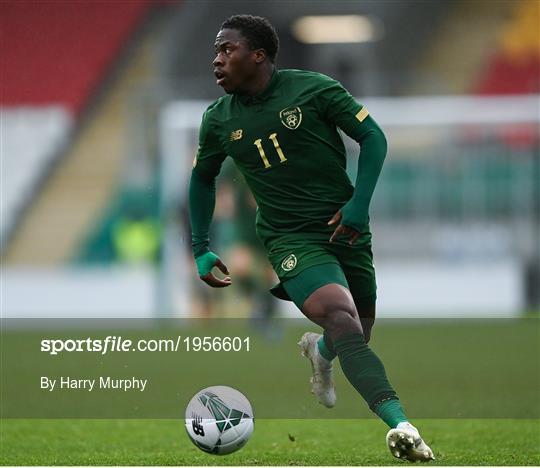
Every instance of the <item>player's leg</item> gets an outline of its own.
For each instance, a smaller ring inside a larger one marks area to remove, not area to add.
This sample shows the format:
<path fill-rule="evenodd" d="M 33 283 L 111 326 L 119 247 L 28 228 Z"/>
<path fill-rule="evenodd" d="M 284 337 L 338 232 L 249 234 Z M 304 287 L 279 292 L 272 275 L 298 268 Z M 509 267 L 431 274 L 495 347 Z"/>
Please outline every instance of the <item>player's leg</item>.
<path fill-rule="evenodd" d="M 336 255 L 339 259 L 348 283 L 363 329 L 366 342 L 367 343 L 371 340 L 371 331 L 375 321 L 376 299 L 377 297 L 376 292 L 377 288 L 371 241 L 371 233 L 365 233 L 360 238 L 357 245 L 349 245 L 337 244 L 333 246 Z"/>
<path fill-rule="evenodd" d="M 345 268 L 345 273 L 362 326 L 366 343 L 368 342 L 371 336 L 371 331 L 375 321 L 376 301 L 376 292 L 375 273 L 372 260 L 371 247 L 362 250 L 361 254 L 353 257 L 353 261 L 349 261 Z M 432 451 L 424 442 L 420 436 L 418 430 L 408 422 L 401 422 L 396 427 L 392 427 L 388 433 L 386 439 L 389 450 L 394 456 L 412 461 L 418 460 L 423 461 L 428 461 L 433 459 Z M 399 400 L 387 400 L 378 405 L 375 411 L 381 419 L 388 421 L 392 419 L 395 408 L 399 406 Z"/>
<path fill-rule="evenodd" d="M 376 295 L 371 295 L 367 297 L 355 298 L 354 288 L 350 287 L 351 292 L 358 314 L 366 343 L 369 343 L 373 326 L 375 322 L 376 300 Z M 328 332 L 325 330 L 323 334 L 319 338 L 317 344 L 320 354 L 326 359 L 330 361 L 337 357 L 333 344 Z"/>
<path fill-rule="evenodd" d="M 376 300 L 376 296 L 372 295 L 366 298 L 356 299 L 353 293 L 353 297 L 357 310 L 362 327 L 366 343 L 370 342 L 373 327 L 375 322 Z"/>
<path fill-rule="evenodd" d="M 365 341 L 362 326 L 351 293 L 347 288 L 340 284 L 331 283 L 323 286 L 314 291 L 304 302 L 301 307 L 302 312 L 312 321 L 324 328 L 331 341 L 340 361 L 344 373 L 350 382 L 366 401 L 372 410 L 377 413 L 378 406 L 387 401 L 398 400 L 396 393 L 388 381 L 382 362 L 369 347 Z M 396 427 L 399 423 L 408 421 L 400 407 L 397 403 L 388 414 L 382 413 L 381 415 L 390 427 Z"/>
<path fill-rule="evenodd" d="M 360 242 L 356 245 L 351 246 L 347 244 L 337 242 L 331 245 L 332 253 L 339 261 L 345 276 L 347 286 L 352 296 L 361 323 L 365 342 L 369 343 L 371 336 L 371 332 L 375 321 L 376 299 L 376 283 L 371 246 L 371 235 L 368 233 L 365 240 Z M 326 359 L 331 360 L 337 356 L 331 338 L 326 330 L 318 342 L 319 351 Z"/>
<path fill-rule="evenodd" d="M 368 296 L 364 296 L 358 292 L 363 290 L 357 287 L 357 285 L 353 278 L 347 278 L 350 285 L 349 289 L 353 298 L 357 311 L 362 328 L 364 337 L 366 343 L 369 343 L 373 326 L 375 322 L 376 300 L 376 295 L 372 294 Z M 338 356 L 337 355 L 328 332 L 325 330 L 323 335 L 320 336 L 317 343 L 320 354 L 326 359 L 331 361 Z"/>
<path fill-rule="evenodd" d="M 314 283 L 309 279 L 317 269 L 319 281 L 325 281 L 321 278 L 331 278 L 336 265 L 331 264 L 312 267 L 305 274 L 301 273 L 292 281 L 285 282 L 284 286 L 289 296 L 309 319 L 324 328 L 339 358 L 343 372 L 349 381 L 365 400 L 373 411 L 392 428 L 387 437 L 387 441 L 392 454 L 397 457 L 411 460 L 422 460 L 427 461 L 433 458 L 432 452 L 422 440 L 418 432 L 407 420 L 394 390 L 388 381 L 383 364 L 366 343 L 360 319 L 351 292 L 340 281 L 327 283 L 312 290 Z"/>
<path fill-rule="evenodd" d="M 357 310 L 342 269 L 337 263 L 330 263 L 311 267 L 303 271 L 295 277 L 283 283 L 285 289 L 288 295 L 309 319 L 323 328 L 327 337 L 338 355 L 344 371 L 351 382 L 372 408 L 385 400 L 397 399 L 396 394 L 387 381 L 383 365 L 366 344 L 360 319 Z M 398 423 L 406 420 L 404 414 L 396 414 L 394 420 L 389 422 L 394 428 Z M 318 354 L 325 354 L 324 350 Z"/>
<path fill-rule="evenodd" d="M 302 350 L 302 355 L 310 359 L 312 370 L 311 380 L 312 390 L 320 403 L 329 408 L 335 405 L 336 397 L 333 379 L 333 366 L 332 361 L 336 354 L 328 356 L 329 352 L 320 346 L 323 337 L 320 333 L 308 332 L 303 335 L 298 343 Z M 334 262 L 312 266 L 293 278 L 282 283 L 288 299 L 292 300 L 299 308 L 312 292 L 325 285 L 331 283 L 341 284 L 345 288 L 347 284 L 346 278 L 338 264 Z"/>
<path fill-rule="evenodd" d="M 314 291 L 305 301 L 301 310 L 311 320 L 323 327 L 328 333 L 339 359 L 343 372 L 349 381 L 377 415 L 391 428 L 386 437 L 388 447 L 395 457 L 413 461 L 429 461 L 434 459 L 432 451 L 425 443 L 416 428 L 408 422 L 395 391 L 388 381 L 384 367 L 381 361 L 369 347 L 364 339 L 362 326 L 351 294 L 348 289 L 338 284 L 329 284 Z"/>
<path fill-rule="evenodd" d="M 309 298 L 313 292 L 327 285 L 335 285 L 330 290 L 336 290 L 336 297 L 330 299 L 330 309 L 337 312 L 329 314 L 330 319 L 346 320 L 343 326 L 342 334 L 348 333 L 365 334 L 346 278 L 340 265 L 335 262 L 313 266 L 305 270 L 295 277 L 283 283 L 285 289 L 289 296 L 302 311 L 305 303 L 309 303 Z M 323 314 L 310 313 L 309 318 L 324 329 L 324 336 L 314 333 L 306 333 L 299 342 L 304 355 L 310 359 L 313 373 L 312 382 L 312 390 L 322 404 L 328 407 L 335 406 L 335 393 L 332 376 L 332 367 L 331 362 L 336 355 L 331 334 L 335 327 L 329 326 L 320 319 Z M 367 317 L 368 312 L 372 317 L 375 297 L 373 293 L 361 303 L 366 305 L 363 315 Z M 360 293 L 368 288 L 375 289 L 373 279 L 367 286 L 365 281 L 355 282 L 354 292 Z M 348 311 L 342 318 L 340 311 Z M 371 321 L 368 325 L 368 334 L 371 327 Z M 343 301 L 349 302 L 340 306 Z M 314 302 L 319 303 L 317 298 Z"/>

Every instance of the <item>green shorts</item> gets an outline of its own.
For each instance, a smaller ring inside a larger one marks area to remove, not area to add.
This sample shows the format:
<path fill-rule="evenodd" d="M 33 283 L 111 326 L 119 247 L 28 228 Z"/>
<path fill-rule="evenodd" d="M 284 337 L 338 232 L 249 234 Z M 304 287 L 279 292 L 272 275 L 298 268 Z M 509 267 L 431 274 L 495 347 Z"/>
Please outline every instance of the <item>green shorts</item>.
<path fill-rule="evenodd" d="M 271 290 L 272 294 L 280 299 L 291 300 L 300 308 L 308 297 L 317 289 L 326 284 L 337 283 L 349 289 L 357 306 L 375 301 L 376 295 L 376 284 L 371 245 L 371 233 L 367 232 L 362 234 L 356 243 L 352 246 L 344 239 L 339 239 L 331 243 L 327 242 L 329 236 L 313 235 L 308 236 L 290 235 L 283 236 L 267 250 L 269 259 L 281 282 Z"/>

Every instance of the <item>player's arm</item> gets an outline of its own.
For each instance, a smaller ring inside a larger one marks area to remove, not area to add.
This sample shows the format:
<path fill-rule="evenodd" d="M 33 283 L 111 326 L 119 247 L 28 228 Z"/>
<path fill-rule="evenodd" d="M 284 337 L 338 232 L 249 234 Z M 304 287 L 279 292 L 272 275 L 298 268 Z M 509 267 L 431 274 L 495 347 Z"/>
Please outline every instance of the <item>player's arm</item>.
<path fill-rule="evenodd" d="M 336 236 L 341 234 L 350 235 L 350 243 L 355 243 L 361 232 L 365 230 L 369 222 L 369 206 L 383 165 L 387 150 L 387 142 L 384 134 L 373 118 L 367 114 L 367 110 L 363 107 L 357 114 L 365 113 L 361 122 L 362 115 L 353 119 L 347 117 L 340 126 L 344 132 L 359 143 L 361 148 L 359 158 L 354 192 L 352 197 L 334 217 L 334 224 L 340 223 L 331 240 Z"/>
<path fill-rule="evenodd" d="M 369 206 L 387 153 L 387 143 L 385 135 L 366 109 L 356 102 L 352 96 L 337 82 L 332 80 L 332 84 L 322 92 L 326 118 L 340 128 L 349 136 L 360 144 L 360 154 L 354 192 L 350 200 L 334 216 L 328 224 L 338 225 L 332 236 L 331 240 L 340 235 L 350 236 L 350 243 L 354 243 L 367 226 L 369 221 Z"/>
<path fill-rule="evenodd" d="M 212 129 L 210 122 L 205 112 L 199 134 L 199 145 L 191 176 L 189 190 L 189 209 L 192 232 L 192 250 L 200 278 L 212 287 L 225 287 L 231 285 L 231 280 L 229 276 L 222 279 L 215 277 L 211 270 L 216 267 L 228 276 L 228 269 L 214 252 L 210 251 L 209 244 L 209 231 L 215 207 L 216 186 L 215 181 L 225 156 Z"/>

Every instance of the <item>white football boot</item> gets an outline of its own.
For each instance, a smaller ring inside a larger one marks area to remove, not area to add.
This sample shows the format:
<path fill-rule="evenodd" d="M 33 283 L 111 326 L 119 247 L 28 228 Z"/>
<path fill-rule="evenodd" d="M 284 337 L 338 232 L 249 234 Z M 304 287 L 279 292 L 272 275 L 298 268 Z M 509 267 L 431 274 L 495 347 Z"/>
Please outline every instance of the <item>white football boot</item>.
<path fill-rule="evenodd" d="M 336 400 L 333 378 L 333 367 L 332 362 L 322 357 L 319 352 L 317 341 L 322 335 L 316 333 L 306 332 L 302 337 L 298 344 L 302 350 L 301 354 L 310 360 L 313 374 L 310 380 L 312 387 L 312 393 L 315 394 L 321 404 L 329 408 L 334 407 Z"/>
<path fill-rule="evenodd" d="M 432 451 L 428 445 L 424 442 L 416 428 L 412 424 L 408 423 L 400 423 L 397 428 L 391 430 L 387 433 L 386 440 L 389 449 L 394 457 L 412 462 L 420 461 L 425 463 L 435 459 Z"/>

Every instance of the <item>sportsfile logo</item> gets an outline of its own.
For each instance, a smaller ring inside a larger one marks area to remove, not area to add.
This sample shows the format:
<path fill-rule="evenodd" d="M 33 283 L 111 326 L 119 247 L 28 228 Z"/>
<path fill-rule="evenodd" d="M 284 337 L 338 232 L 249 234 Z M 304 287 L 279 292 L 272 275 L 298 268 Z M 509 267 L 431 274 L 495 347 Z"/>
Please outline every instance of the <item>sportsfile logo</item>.
<path fill-rule="evenodd" d="M 48 353 L 50 355 L 57 355 L 64 352 L 96 352 L 104 355 L 110 352 L 119 352 L 142 351 L 147 352 L 178 351 L 181 343 L 181 336 L 177 336 L 176 340 L 170 339 L 140 339 L 134 343 L 131 339 L 126 339 L 120 336 L 108 336 L 103 339 L 93 339 L 89 337 L 82 339 L 45 339 L 41 340 L 41 344 L 40 351 Z"/>

